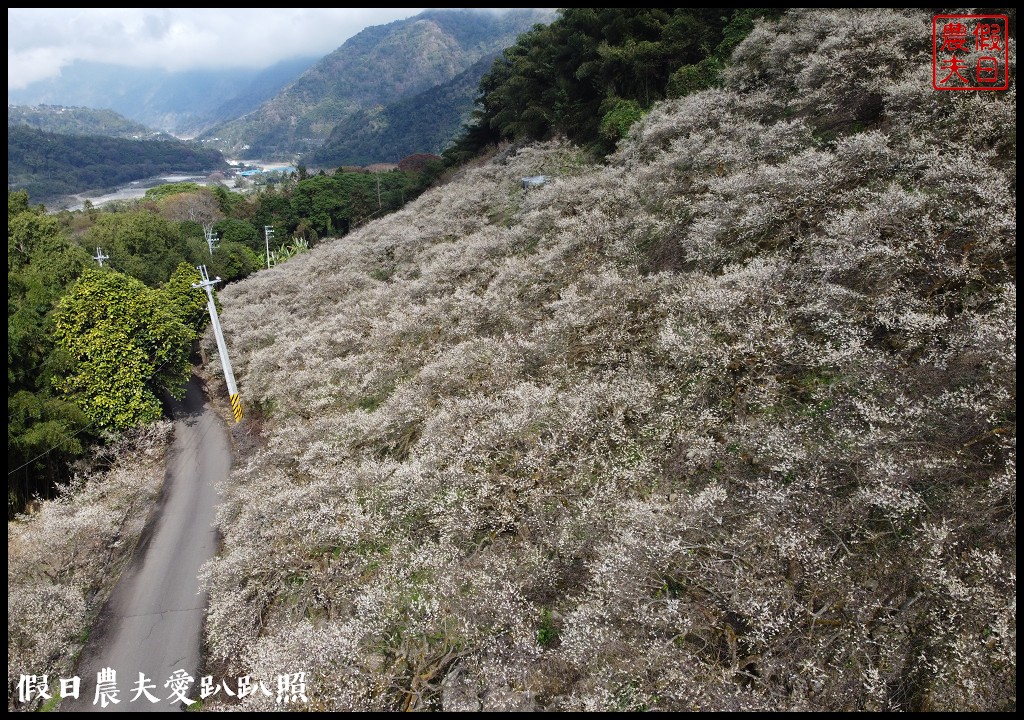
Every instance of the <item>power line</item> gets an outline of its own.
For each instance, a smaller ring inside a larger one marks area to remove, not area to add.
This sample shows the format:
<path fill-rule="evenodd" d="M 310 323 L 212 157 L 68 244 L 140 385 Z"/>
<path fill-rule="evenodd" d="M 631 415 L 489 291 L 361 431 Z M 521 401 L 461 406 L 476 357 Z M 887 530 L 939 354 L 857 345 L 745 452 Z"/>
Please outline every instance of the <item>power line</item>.
<path fill-rule="evenodd" d="M 17 472 L 58 448 L 66 442 L 98 422 L 98 420 L 94 420 L 94 421 L 76 431 L 62 440 L 60 444 L 56 445 L 34 457 L 8 473 L 9 476 Z"/>
<path fill-rule="evenodd" d="M 30 465 L 38 460 L 45 455 L 48 455 L 61 446 L 76 435 L 87 430 L 98 422 L 98 419 L 76 430 L 69 435 L 67 435 L 50 449 L 41 453 L 32 459 L 7 472 L 7 476 L 12 475 L 19 470 Z M 164 369 L 171 361 L 167 358 L 162 365 L 154 371 L 150 377 L 145 378 L 144 383 L 154 379 L 160 371 Z"/>

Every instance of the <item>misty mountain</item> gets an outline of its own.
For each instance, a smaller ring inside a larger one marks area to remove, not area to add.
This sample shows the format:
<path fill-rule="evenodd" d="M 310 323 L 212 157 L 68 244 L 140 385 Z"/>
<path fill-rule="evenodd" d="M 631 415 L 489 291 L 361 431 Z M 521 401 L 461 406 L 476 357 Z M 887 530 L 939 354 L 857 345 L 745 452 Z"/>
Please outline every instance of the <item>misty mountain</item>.
<path fill-rule="evenodd" d="M 313 58 L 305 57 L 280 62 L 257 73 L 245 87 L 240 89 L 237 94 L 227 96 L 222 103 L 206 113 L 197 114 L 196 118 L 190 122 L 183 123 L 180 129 L 182 133 L 197 134 L 211 126 L 240 117 L 258 108 L 260 104 L 272 98 L 317 61 Z"/>
<path fill-rule="evenodd" d="M 314 58 L 306 57 L 282 61 L 266 69 L 210 69 L 173 72 L 152 68 L 134 68 L 102 63 L 78 61 L 64 68 L 59 76 L 36 82 L 20 90 L 8 90 L 8 105 L 60 105 L 112 110 L 149 127 L 177 134 L 193 134 L 211 125 L 249 112 L 274 95 L 314 63 Z"/>
<path fill-rule="evenodd" d="M 345 165 L 366 165 L 379 162 L 396 162 L 403 157 L 422 152 L 439 154 L 456 138 L 470 117 L 483 76 L 488 72 L 499 53 L 492 53 L 482 58 L 450 81 L 387 105 L 380 105 L 356 111 L 336 126 L 323 146 L 302 160 L 309 167 L 335 167 Z"/>
<path fill-rule="evenodd" d="M 306 71 L 295 82 L 247 116 L 209 129 L 199 137 L 214 142 L 219 149 L 241 157 L 286 158 L 316 150 L 329 138 L 333 129 L 359 112 L 421 93 L 450 81 L 481 59 L 514 43 L 519 34 L 554 17 L 553 10 L 519 9 L 500 14 L 461 9 L 427 11 L 414 17 L 364 29 Z"/>

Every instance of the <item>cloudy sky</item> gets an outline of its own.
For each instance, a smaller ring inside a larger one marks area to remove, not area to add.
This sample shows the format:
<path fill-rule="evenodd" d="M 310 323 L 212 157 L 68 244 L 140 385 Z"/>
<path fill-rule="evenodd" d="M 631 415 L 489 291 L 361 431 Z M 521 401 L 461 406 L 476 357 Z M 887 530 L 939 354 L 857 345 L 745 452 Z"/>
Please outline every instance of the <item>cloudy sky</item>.
<path fill-rule="evenodd" d="M 180 70 L 207 67 L 265 67 L 288 57 L 326 55 L 365 27 L 417 15 L 423 8 L 340 9 L 290 8 L 210 8 L 109 8 L 18 9 L 8 8 L 8 88 L 20 89 L 33 82 L 57 75 L 64 66 L 76 60 Z"/>

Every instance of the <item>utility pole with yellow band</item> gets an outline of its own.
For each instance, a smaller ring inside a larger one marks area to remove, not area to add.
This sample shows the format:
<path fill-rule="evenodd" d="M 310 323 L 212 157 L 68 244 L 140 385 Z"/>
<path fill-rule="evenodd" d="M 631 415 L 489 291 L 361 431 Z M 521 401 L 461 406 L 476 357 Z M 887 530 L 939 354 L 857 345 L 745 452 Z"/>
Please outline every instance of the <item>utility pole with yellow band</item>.
<path fill-rule="evenodd" d="M 242 407 L 219 320 L 213 296 L 212 287 L 222 280 L 218 277 L 210 281 L 205 265 L 197 267 L 203 280 L 197 284 L 192 284 L 192 288 L 203 288 L 208 296 L 208 308 L 217 343 L 233 413 L 236 423 L 240 422 L 242 418 Z"/>

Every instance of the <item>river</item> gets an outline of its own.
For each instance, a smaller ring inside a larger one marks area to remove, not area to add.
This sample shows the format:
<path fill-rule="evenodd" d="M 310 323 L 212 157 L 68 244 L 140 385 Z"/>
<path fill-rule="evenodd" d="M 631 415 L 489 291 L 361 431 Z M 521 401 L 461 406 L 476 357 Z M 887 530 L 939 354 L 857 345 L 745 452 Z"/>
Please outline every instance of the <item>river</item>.
<path fill-rule="evenodd" d="M 95 208 L 114 201 L 139 199 L 143 197 L 148 189 L 162 184 L 184 182 L 194 182 L 200 185 L 208 185 L 208 175 L 168 175 L 155 177 L 143 180 L 133 181 L 109 193 L 93 196 L 88 193 L 79 194 L 67 197 L 63 202 L 55 202 L 51 205 L 53 210 L 64 210 L 79 211 L 84 209 L 84 202 L 87 198 Z"/>
<path fill-rule="evenodd" d="M 68 196 L 61 201 L 52 202 L 47 205 L 52 213 L 63 210 L 80 211 L 84 209 L 84 203 L 87 198 L 95 208 L 114 201 L 135 200 L 143 197 L 148 189 L 167 183 L 194 182 L 201 186 L 210 184 L 209 175 L 174 174 L 154 177 L 131 182 L 109 193 L 93 195 L 89 192 Z M 241 163 L 250 168 L 258 168 L 265 172 L 294 172 L 294 167 L 281 162 L 270 162 L 259 160 L 227 160 L 230 165 L 238 167 Z M 225 179 L 229 187 L 238 188 L 238 180 L 230 177 Z"/>

